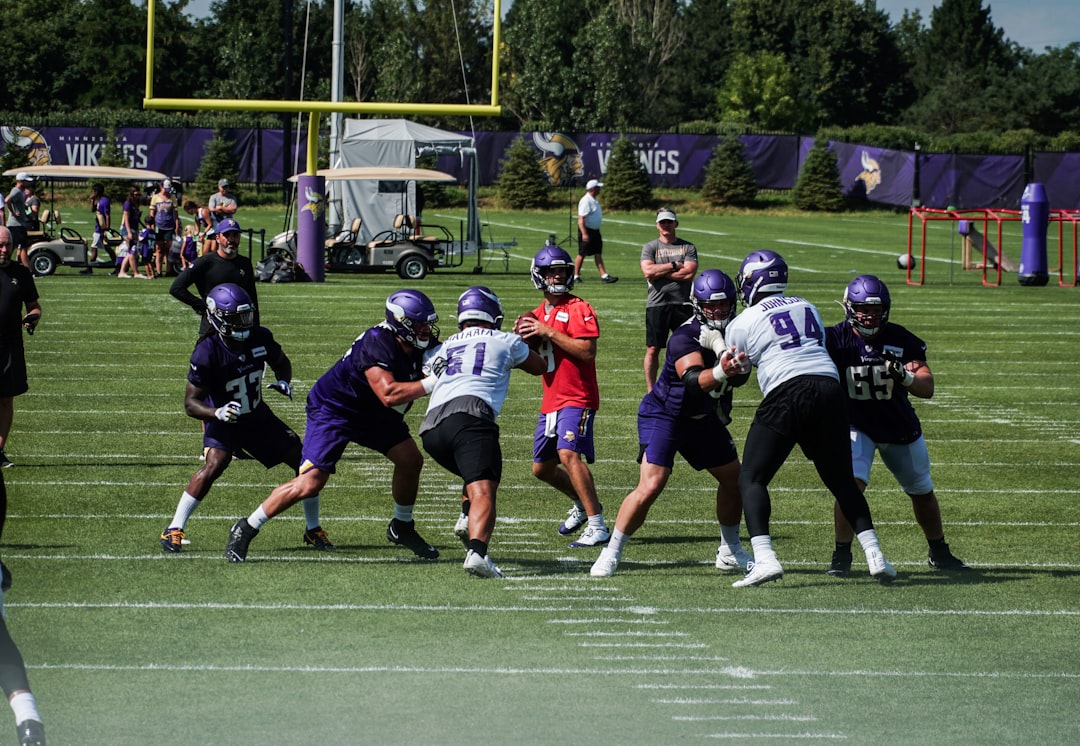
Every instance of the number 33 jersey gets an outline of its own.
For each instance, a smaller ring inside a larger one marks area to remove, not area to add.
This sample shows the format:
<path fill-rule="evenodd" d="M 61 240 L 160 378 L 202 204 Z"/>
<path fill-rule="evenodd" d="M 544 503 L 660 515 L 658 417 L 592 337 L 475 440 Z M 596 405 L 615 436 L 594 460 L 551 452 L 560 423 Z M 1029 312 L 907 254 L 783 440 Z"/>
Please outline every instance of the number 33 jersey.
<path fill-rule="evenodd" d="M 247 339 L 237 343 L 235 348 L 227 345 L 219 334 L 215 333 L 201 338 L 196 345 L 191 357 L 187 381 L 209 392 L 209 404 L 218 408 L 231 401 L 238 401 L 241 405 L 241 415 L 252 411 L 262 402 L 262 383 L 265 364 L 277 362 L 283 354 L 281 346 L 275 341 L 269 329 L 256 325 Z"/>

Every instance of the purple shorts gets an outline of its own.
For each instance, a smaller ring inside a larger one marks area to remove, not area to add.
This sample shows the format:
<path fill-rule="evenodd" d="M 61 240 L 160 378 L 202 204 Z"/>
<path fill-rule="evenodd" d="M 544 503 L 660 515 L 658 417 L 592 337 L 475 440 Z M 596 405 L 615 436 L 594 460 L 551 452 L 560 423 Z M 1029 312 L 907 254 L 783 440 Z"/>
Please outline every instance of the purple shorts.
<path fill-rule="evenodd" d="M 241 416 L 236 423 L 226 423 L 215 420 L 207 423 L 204 432 L 204 446 L 234 453 L 242 449 L 268 468 L 287 462 L 290 453 L 300 448 L 300 437 L 279 419 L 265 403 L 261 403 L 254 411 Z"/>
<path fill-rule="evenodd" d="M 578 453 L 589 463 L 595 462 L 593 429 L 595 410 L 576 407 L 565 407 L 552 413 L 540 414 L 534 436 L 534 462 L 540 463 L 558 458 L 557 450 L 570 450 Z"/>
<path fill-rule="evenodd" d="M 698 471 L 725 465 L 738 458 L 736 447 L 728 430 L 715 415 L 707 415 L 697 419 L 671 417 L 650 394 L 643 399 L 639 410 L 637 423 L 640 448 L 639 463 L 643 456 L 647 457 L 648 463 L 673 469 L 675 452 L 680 453 L 690 466 Z"/>
<path fill-rule="evenodd" d="M 337 463 L 341 458 L 347 445 L 351 442 L 378 452 L 384 455 L 395 446 L 412 437 L 401 415 L 384 407 L 369 413 L 361 424 L 329 412 L 319 407 L 307 407 L 307 425 L 304 438 L 302 471 L 306 471 L 309 464 L 327 473 L 335 473 Z"/>

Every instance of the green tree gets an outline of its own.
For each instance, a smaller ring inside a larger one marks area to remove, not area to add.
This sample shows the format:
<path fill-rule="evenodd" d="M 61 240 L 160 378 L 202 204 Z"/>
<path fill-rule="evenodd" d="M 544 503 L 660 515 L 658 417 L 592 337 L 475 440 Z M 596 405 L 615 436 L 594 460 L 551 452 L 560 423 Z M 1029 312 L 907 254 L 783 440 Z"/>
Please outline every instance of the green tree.
<path fill-rule="evenodd" d="M 654 199 L 648 175 L 643 165 L 637 148 L 631 140 L 623 136 L 615 140 L 607 165 L 604 181 L 605 206 L 614 210 L 633 210 L 648 209 L 654 205 Z"/>
<path fill-rule="evenodd" d="M 714 151 L 706 171 L 706 175 L 701 196 L 715 206 L 733 205 L 738 206 L 752 205 L 756 198 L 757 192 L 756 178 L 751 165 L 745 154 L 745 149 L 738 136 L 732 135 L 723 139 Z"/>
<path fill-rule="evenodd" d="M 510 146 L 503 161 L 497 183 L 497 191 L 500 201 L 511 209 L 520 210 L 541 208 L 547 205 L 551 193 L 546 176 L 536 157 L 536 152 L 523 137 L 517 137 Z"/>
<path fill-rule="evenodd" d="M 33 3 L 13 2 L 0 3 L 0 47 L 3 51 L 2 72 L 0 76 L 0 99 L 7 110 L 35 114 L 70 109 L 77 91 L 77 85 L 69 85 L 69 71 L 81 50 L 67 37 L 79 22 L 80 5 L 62 0 L 41 0 Z"/>
<path fill-rule="evenodd" d="M 835 155 L 828 148 L 826 138 L 818 137 L 803 164 L 793 191 L 793 202 L 798 209 L 813 211 L 838 212 L 844 210 L 844 199 Z"/>
<path fill-rule="evenodd" d="M 500 68 L 502 78 L 500 88 L 505 107 L 520 123 L 543 122 L 547 128 L 557 130 L 573 130 L 575 125 L 571 112 L 584 108 L 584 89 L 574 77 L 574 50 L 579 47 L 576 38 L 581 24 L 582 4 L 574 0 L 515 0 L 506 15 L 504 30 L 505 46 Z"/>
<path fill-rule="evenodd" d="M 758 52 L 751 55 L 741 53 L 737 55 L 728 69 L 722 86 L 717 92 L 717 104 L 720 121 L 749 125 L 771 130 L 792 130 L 810 124 L 809 107 L 800 102 L 798 81 L 782 55 L 766 52 Z"/>
<path fill-rule="evenodd" d="M 227 178 L 233 186 L 229 189 L 239 200 L 240 194 L 237 190 L 237 164 L 232 151 L 232 144 L 225 136 L 223 130 L 215 130 L 214 135 L 206 144 L 203 157 L 196 175 L 191 197 L 200 203 L 206 203 L 211 195 L 216 194 L 218 179 Z"/>
<path fill-rule="evenodd" d="M 694 0 L 685 6 L 684 17 L 690 40 L 680 46 L 669 65 L 676 73 L 669 81 L 667 107 L 679 117 L 682 122 L 713 119 L 716 107 L 716 86 L 722 81 L 735 54 L 736 42 L 733 38 L 731 26 L 733 0 Z"/>

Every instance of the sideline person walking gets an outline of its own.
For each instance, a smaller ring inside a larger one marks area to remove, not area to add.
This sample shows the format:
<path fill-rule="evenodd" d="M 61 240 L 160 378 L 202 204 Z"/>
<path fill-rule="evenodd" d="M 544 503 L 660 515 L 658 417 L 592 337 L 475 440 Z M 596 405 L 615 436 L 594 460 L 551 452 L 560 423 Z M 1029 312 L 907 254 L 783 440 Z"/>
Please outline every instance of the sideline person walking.
<path fill-rule="evenodd" d="M 593 257 L 603 283 L 617 283 L 618 278 L 607 273 L 603 260 L 603 241 L 601 233 L 602 217 L 602 208 L 596 197 L 604 183 L 592 178 L 586 185 L 586 192 L 578 202 L 578 255 L 575 261 L 574 274 L 574 282 L 581 282 L 581 272 L 584 259 L 589 256 Z"/>

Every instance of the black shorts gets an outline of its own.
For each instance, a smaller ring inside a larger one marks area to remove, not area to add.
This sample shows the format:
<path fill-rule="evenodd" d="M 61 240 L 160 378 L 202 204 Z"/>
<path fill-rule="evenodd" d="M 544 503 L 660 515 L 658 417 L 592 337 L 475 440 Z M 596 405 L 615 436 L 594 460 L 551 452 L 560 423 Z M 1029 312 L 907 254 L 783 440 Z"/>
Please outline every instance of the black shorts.
<path fill-rule="evenodd" d="M 28 248 L 29 244 L 27 237 L 27 231 L 25 227 L 8 225 L 7 227 L 11 235 L 13 249 Z"/>
<path fill-rule="evenodd" d="M 670 334 L 690 318 L 693 312 L 692 307 L 687 304 L 666 304 L 666 305 L 646 307 L 646 346 L 661 349 L 666 348 L 666 342 Z"/>
<path fill-rule="evenodd" d="M 578 232 L 578 255 L 584 257 L 598 255 L 602 254 L 603 248 L 603 240 L 600 231 L 589 229 L 589 241 L 583 241 L 580 230 Z"/>
<path fill-rule="evenodd" d="M 449 415 L 434 428 L 423 433 L 421 437 L 424 448 L 432 458 L 444 468 L 461 478 L 466 485 L 481 480 L 501 482 L 502 456 L 499 440 L 499 428 L 497 423 L 464 413 Z"/>
<path fill-rule="evenodd" d="M 171 247 L 174 240 L 175 231 L 171 230 L 167 230 L 157 229 L 155 232 L 155 240 L 157 244 L 164 243 Z"/>
<path fill-rule="evenodd" d="M 20 340 L 6 344 L 0 343 L 0 398 L 11 398 L 22 394 L 28 391 L 28 381 L 24 350 Z"/>

